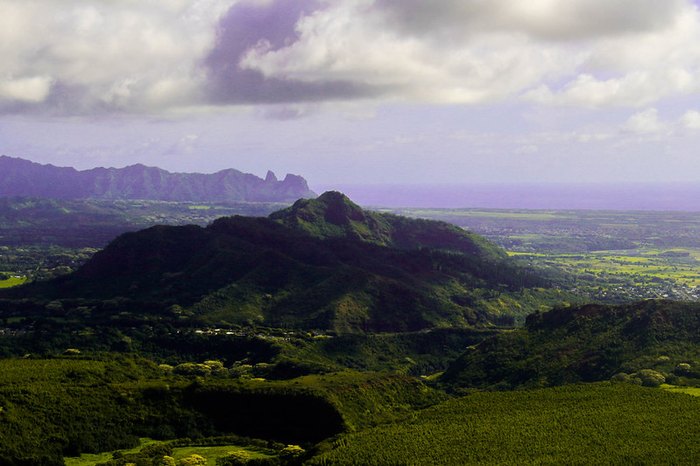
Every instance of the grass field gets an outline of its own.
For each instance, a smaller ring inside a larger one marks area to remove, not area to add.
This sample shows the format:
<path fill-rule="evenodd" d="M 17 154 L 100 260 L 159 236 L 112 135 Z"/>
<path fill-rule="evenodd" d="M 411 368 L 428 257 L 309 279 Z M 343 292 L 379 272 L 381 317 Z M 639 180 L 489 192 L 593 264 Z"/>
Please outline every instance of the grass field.
<path fill-rule="evenodd" d="M 214 465 L 217 459 L 227 456 L 234 452 L 244 452 L 251 459 L 260 459 L 269 458 L 272 456 L 264 453 L 253 447 L 244 447 L 236 445 L 222 445 L 220 446 L 195 446 L 179 447 L 173 448 L 173 457 L 178 461 L 195 454 L 202 456 L 206 459 L 208 465 Z M 78 457 L 68 457 L 64 458 L 65 466 L 93 466 L 96 464 L 108 461 L 113 458 L 113 452 L 106 452 L 97 454 L 84 454 Z M 143 438 L 140 445 L 134 448 L 120 451 L 125 454 L 136 453 L 145 446 L 159 442 L 151 439 Z"/>
<path fill-rule="evenodd" d="M 0 280 L 0 288 L 8 288 L 20 285 L 26 282 L 27 278 L 23 276 L 13 276 L 8 279 L 4 280 Z"/>
<path fill-rule="evenodd" d="M 250 459 L 258 459 L 269 458 L 272 456 L 264 453 L 263 453 L 256 449 L 252 448 L 243 447 L 235 445 L 226 445 L 222 446 L 199 446 L 181 447 L 173 449 L 173 456 L 176 460 L 180 460 L 193 454 L 199 455 L 207 459 L 207 464 L 214 465 L 217 459 L 228 456 L 235 452 L 245 452 Z"/>
<path fill-rule="evenodd" d="M 83 454 L 78 457 L 65 457 L 64 460 L 66 466 L 94 466 L 95 464 L 105 462 L 112 459 L 112 452 L 103 452 L 105 453 L 91 454 Z M 139 445 L 130 449 L 120 450 L 124 453 L 136 453 L 142 448 L 150 444 L 159 443 L 155 440 L 146 438 L 142 438 Z"/>
<path fill-rule="evenodd" d="M 666 390 L 672 393 L 681 393 L 690 395 L 700 397 L 700 387 L 684 387 L 676 386 L 665 384 L 661 385 L 661 387 Z"/>
<path fill-rule="evenodd" d="M 573 274 L 587 273 L 596 275 L 605 274 L 631 279 L 638 284 L 642 284 L 654 279 L 661 280 L 667 280 L 690 287 L 700 287 L 700 264 L 697 259 L 700 255 L 700 249 L 678 248 L 664 250 L 653 248 L 639 248 L 641 249 L 614 251 L 596 251 L 583 254 L 570 254 L 510 252 L 511 255 L 559 267 Z"/>
<path fill-rule="evenodd" d="M 328 450 L 311 460 L 310 464 L 507 464 L 680 464 L 697 465 L 700 459 L 700 425 L 697 421 L 700 410 L 700 399 L 661 390 L 623 384 L 617 385 L 602 383 L 528 391 L 477 393 L 449 401 L 416 414 L 410 421 L 382 426 L 356 433 L 344 435 L 327 446 Z"/>

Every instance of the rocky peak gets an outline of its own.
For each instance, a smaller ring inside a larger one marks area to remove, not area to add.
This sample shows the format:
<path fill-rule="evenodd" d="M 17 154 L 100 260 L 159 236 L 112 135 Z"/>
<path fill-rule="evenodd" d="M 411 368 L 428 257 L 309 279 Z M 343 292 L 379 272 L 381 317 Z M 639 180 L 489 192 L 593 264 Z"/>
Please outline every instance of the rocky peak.
<path fill-rule="evenodd" d="M 278 182 L 278 180 L 275 174 L 270 170 L 268 170 L 265 178 L 265 182 L 268 183 L 274 182 Z"/>

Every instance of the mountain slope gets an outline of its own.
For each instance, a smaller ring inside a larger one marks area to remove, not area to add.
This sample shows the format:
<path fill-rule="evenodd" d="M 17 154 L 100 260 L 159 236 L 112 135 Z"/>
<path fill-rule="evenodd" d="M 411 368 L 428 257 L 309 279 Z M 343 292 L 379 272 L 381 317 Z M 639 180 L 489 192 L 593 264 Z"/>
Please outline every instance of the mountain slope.
<path fill-rule="evenodd" d="M 42 165 L 18 158 L 0 156 L 0 196 L 20 196 L 65 199 L 139 199 L 173 201 L 206 201 L 210 202 L 229 201 L 289 201 L 303 197 L 315 197 L 302 177 L 289 174 L 280 182 L 270 171 L 264 179 L 232 169 L 223 170 L 213 174 L 185 173 L 171 173 L 162 169 L 138 164 L 119 169 L 113 168 L 97 168 L 83 171 L 50 165 Z"/>
<path fill-rule="evenodd" d="M 672 376 L 679 364 L 689 364 L 689 368 L 700 378 L 697 368 L 700 363 L 700 304 L 650 300 L 626 305 L 608 306 L 591 304 L 572 309 L 558 309 L 529 316 L 524 328 L 486 340 L 466 352 L 447 370 L 442 379 L 445 384 L 460 387 L 490 387 L 505 388 L 527 386 L 557 385 L 582 381 L 588 382 L 606 380 L 618 372 L 634 373 L 648 368 Z"/>
<path fill-rule="evenodd" d="M 363 211 L 339 193 L 323 194 L 313 206 L 324 221 L 309 219 L 313 233 L 290 223 L 294 210 L 273 214 L 269 218 L 223 217 L 204 228 L 195 226 L 173 227 L 160 226 L 122 235 L 75 273 L 52 282 L 30 286 L 7 292 L 16 296 L 43 296 L 47 299 L 72 299 L 111 300 L 119 310 L 153 309 L 160 313 L 175 312 L 204 322 L 261 323 L 270 326 L 329 329 L 341 332 L 377 332 L 412 331 L 436 327 L 463 326 L 488 323 L 493 317 L 485 301 L 499 299 L 509 293 L 522 293 L 523 287 L 544 285 L 543 279 L 512 264 L 498 248 L 471 234 L 439 222 L 410 220 Z M 331 234 L 317 234 L 337 225 L 353 226 L 350 230 L 334 229 Z M 356 237 L 354 228 L 360 228 L 369 240 Z M 338 213 L 335 200 L 350 208 Z"/>
<path fill-rule="evenodd" d="M 501 261 L 506 259 L 505 252 L 483 238 L 446 222 L 412 219 L 391 214 L 366 211 L 339 192 L 329 191 L 314 199 L 300 199 L 288 208 L 271 214 L 270 218 L 291 228 L 302 231 L 320 238 L 345 237 L 401 249 L 413 249 L 426 248 L 451 250 L 486 258 L 492 261 Z"/>

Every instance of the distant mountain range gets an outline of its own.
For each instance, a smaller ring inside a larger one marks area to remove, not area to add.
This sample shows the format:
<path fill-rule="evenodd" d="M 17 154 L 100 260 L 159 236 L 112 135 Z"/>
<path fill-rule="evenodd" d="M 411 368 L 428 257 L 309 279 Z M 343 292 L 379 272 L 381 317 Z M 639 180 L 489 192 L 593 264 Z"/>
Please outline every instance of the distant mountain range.
<path fill-rule="evenodd" d="M 507 297 L 510 292 L 523 299 L 524 288 L 546 286 L 546 280 L 512 262 L 505 252 L 481 237 L 449 224 L 365 211 L 339 192 L 328 192 L 315 199 L 303 199 L 267 218 L 234 216 L 220 218 L 205 228 L 197 226 L 158 226 L 120 236 L 76 272 L 52 281 L 6 291 L 3 295 L 63 300 L 67 309 L 79 301 L 83 307 L 89 300 L 96 306 L 92 316 L 114 317 L 121 312 L 159 315 L 159 319 L 194 320 L 204 323 L 260 324 L 277 327 L 333 330 L 339 332 L 394 332 L 487 324 L 515 305 Z M 527 305 L 517 305 L 525 313 Z"/>
<path fill-rule="evenodd" d="M 223 170 L 213 174 L 185 173 L 172 173 L 162 169 L 138 164 L 119 169 L 115 168 L 97 168 L 81 171 L 72 168 L 38 164 L 24 159 L 5 156 L 0 156 L 0 196 L 7 197 L 17 196 L 62 199 L 136 199 L 170 201 L 216 202 L 237 201 L 260 202 L 282 202 L 317 196 L 309 188 L 305 178 L 289 174 L 280 182 L 270 170 L 265 179 L 233 169 Z"/>

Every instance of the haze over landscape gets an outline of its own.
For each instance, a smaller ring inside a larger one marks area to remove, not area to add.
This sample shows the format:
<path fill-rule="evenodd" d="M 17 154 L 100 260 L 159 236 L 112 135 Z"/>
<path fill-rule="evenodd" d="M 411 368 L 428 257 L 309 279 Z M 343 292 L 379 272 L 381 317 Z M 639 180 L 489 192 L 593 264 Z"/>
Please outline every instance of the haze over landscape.
<path fill-rule="evenodd" d="M 418 1 L 370 0 L 234 0 L 119 2 L 3 0 L 0 4 L 0 154 L 76 168 L 119 167 L 141 163 L 175 172 L 212 172 L 233 168 L 263 177 L 267 170 L 303 175 L 318 193 L 328 187 L 388 184 L 456 186 L 520 184 L 533 186 L 584 183 L 603 186 L 640 183 L 664 186 L 700 182 L 700 160 L 695 149 L 700 144 L 700 13 L 697 2 L 637 0 L 611 2 L 590 0 L 517 2 L 443 1 L 429 7 Z M 641 205 L 596 204 L 591 207 L 645 208 Z"/>

